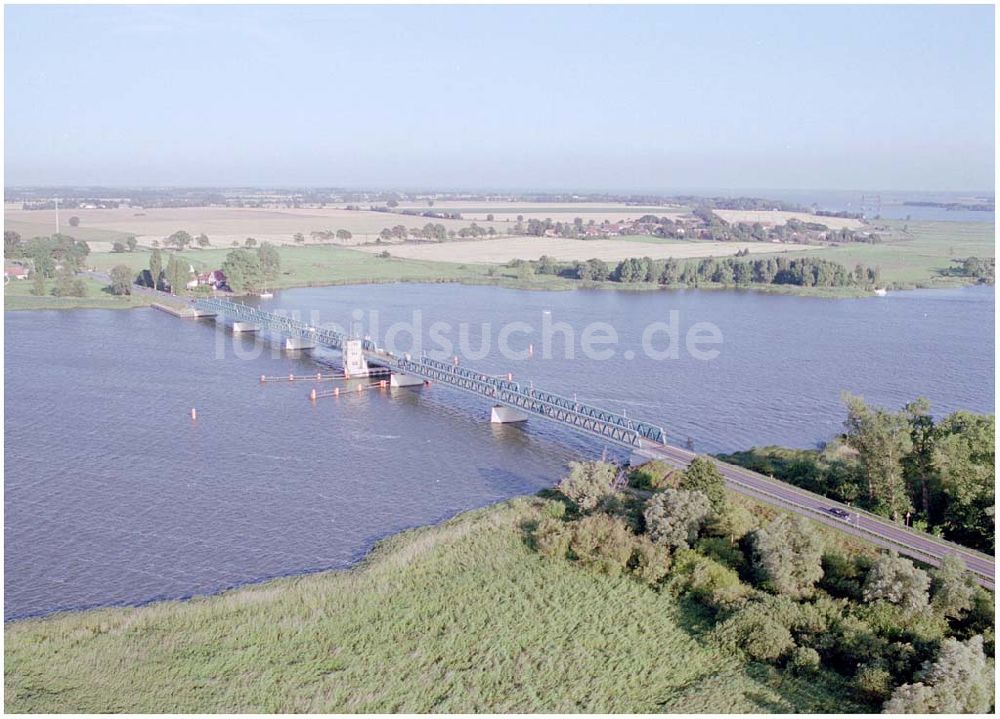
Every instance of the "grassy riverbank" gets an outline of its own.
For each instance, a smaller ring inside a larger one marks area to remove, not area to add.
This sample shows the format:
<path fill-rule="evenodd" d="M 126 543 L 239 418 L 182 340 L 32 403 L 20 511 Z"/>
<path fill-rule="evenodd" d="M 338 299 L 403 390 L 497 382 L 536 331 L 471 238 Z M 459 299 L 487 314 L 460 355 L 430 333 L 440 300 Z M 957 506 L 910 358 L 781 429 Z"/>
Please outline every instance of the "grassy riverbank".
<path fill-rule="evenodd" d="M 609 578 L 537 555 L 525 544 L 523 524 L 540 519 L 544 501 L 530 497 L 472 512 L 437 526 L 407 532 L 382 542 L 359 568 L 274 581 L 209 598 L 126 609 L 103 609 L 5 625 L 5 699 L 10 712 L 577 712 L 843 712 L 865 710 L 832 673 L 802 678 L 725 653 L 705 638 L 702 610 L 625 578 Z"/>
<path fill-rule="evenodd" d="M 4 310 L 12 310 L 83 309 L 87 308 L 98 309 L 128 309 L 150 305 L 150 299 L 142 295 L 128 296 L 115 296 L 105 291 L 107 283 L 84 277 L 81 277 L 87 288 L 87 297 L 58 297 L 50 294 L 40 295 L 31 294 L 33 283 L 27 280 L 12 280 L 4 285 Z M 46 283 L 46 288 L 49 292 L 55 280 L 51 280 Z"/>

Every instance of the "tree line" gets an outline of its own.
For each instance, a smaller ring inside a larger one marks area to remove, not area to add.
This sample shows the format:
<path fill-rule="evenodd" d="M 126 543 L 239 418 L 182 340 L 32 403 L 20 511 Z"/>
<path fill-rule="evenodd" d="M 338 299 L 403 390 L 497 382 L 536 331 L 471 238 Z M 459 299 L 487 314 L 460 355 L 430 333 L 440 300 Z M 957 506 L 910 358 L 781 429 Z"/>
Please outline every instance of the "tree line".
<path fill-rule="evenodd" d="M 958 557 L 945 558 L 940 567 L 927 570 L 894 553 L 850 552 L 808 520 L 728 495 L 715 462 L 700 456 L 683 472 L 653 461 L 626 474 L 616 466 L 601 462 L 571 463 L 569 473 L 554 491 L 544 492 L 541 519 L 525 528 L 529 546 L 543 556 L 572 563 L 595 574 L 632 579 L 657 592 L 698 607 L 699 624 L 692 630 L 724 651 L 804 677 L 840 684 L 859 703 L 893 712 L 987 712 L 993 707 L 993 596 L 977 585 Z"/>
<path fill-rule="evenodd" d="M 844 394 L 846 408 L 845 433 L 821 450 L 789 450 L 771 447 L 721 456 L 725 460 L 771 476 L 933 533 L 972 548 L 992 554 L 995 550 L 995 416 L 957 411 L 937 421 L 930 413 L 930 403 L 921 397 L 897 412 L 869 406 L 861 397 Z"/>
<path fill-rule="evenodd" d="M 859 264 L 852 270 L 839 263 L 824 259 L 811 257 L 773 257 L 750 259 L 742 251 L 735 257 L 718 259 L 712 258 L 690 261 L 679 261 L 675 259 L 655 260 L 649 257 L 627 258 L 613 265 L 597 258 L 571 263 L 559 262 L 548 256 L 543 256 L 537 261 L 514 260 L 508 265 L 512 267 L 529 266 L 538 274 L 548 274 L 587 281 L 630 283 L 653 283 L 665 286 L 683 286 L 696 287 L 703 284 L 716 284 L 730 286 L 775 285 L 790 285 L 806 287 L 852 287 L 871 288 L 879 285 L 881 281 L 880 270 Z"/>
<path fill-rule="evenodd" d="M 4 258 L 22 260 L 29 266 L 32 282 L 31 293 L 35 295 L 46 295 L 82 297 L 87 295 L 87 287 L 84 281 L 75 275 L 84 268 L 84 262 L 90 253 L 90 249 L 86 242 L 77 240 L 70 236 L 62 234 L 32 238 L 26 241 L 16 231 L 4 231 Z M 48 289 L 47 280 L 55 280 L 51 290 Z"/>

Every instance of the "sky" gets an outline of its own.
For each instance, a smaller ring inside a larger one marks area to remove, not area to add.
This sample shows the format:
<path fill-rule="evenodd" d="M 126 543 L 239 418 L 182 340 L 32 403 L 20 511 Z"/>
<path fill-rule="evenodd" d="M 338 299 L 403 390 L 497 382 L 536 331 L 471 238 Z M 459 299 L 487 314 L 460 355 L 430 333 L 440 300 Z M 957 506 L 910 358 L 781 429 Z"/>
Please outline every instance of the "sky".
<path fill-rule="evenodd" d="M 703 188 L 785 188 L 991 191 L 994 186 L 994 8 L 981 6 L 7 6 L 5 10 L 5 185 L 225 186 L 652 191 Z"/>

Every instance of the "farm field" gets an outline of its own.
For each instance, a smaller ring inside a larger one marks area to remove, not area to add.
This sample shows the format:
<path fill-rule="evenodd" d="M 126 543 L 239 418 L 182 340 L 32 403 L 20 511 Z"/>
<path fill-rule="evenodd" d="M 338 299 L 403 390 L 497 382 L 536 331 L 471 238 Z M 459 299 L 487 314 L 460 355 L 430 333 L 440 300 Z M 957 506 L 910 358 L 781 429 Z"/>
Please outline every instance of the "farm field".
<path fill-rule="evenodd" d="M 785 224 L 791 219 L 822 224 L 831 229 L 861 229 L 864 225 L 863 221 L 853 219 L 822 216 L 799 212 L 772 211 L 728 210 L 716 209 L 711 211 L 720 218 L 729 223 L 754 223 L 759 222 L 763 224 L 778 225 Z"/>
<path fill-rule="evenodd" d="M 485 228 L 492 227 L 500 234 L 507 234 L 519 214 L 527 219 L 551 219 L 569 221 L 579 216 L 586 222 L 618 221 L 637 218 L 647 213 L 662 216 L 678 216 L 683 208 L 663 207 L 635 207 L 586 203 L 555 205 L 539 203 L 503 203 L 491 208 L 478 201 L 465 208 L 462 203 L 448 203 L 447 207 L 429 207 L 424 203 L 403 203 L 393 212 L 374 212 L 370 210 L 348 210 L 343 207 L 279 208 L 230 208 L 226 207 L 82 209 L 61 210 L 61 232 L 89 243 L 93 252 L 110 252 L 115 241 L 122 241 L 130 234 L 134 234 L 140 244 L 148 245 L 154 240 L 162 240 L 178 230 L 185 230 L 193 236 L 204 233 L 215 247 L 228 247 L 249 237 L 278 244 L 295 244 L 293 237 L 298 232 L 306 237 L 305 244 L 316 244 L 309 233 L 342 229 L 350 231 L 354 236 L 337 244 L 352 245 L 374 242 L 383 228 L 401 224 L 409 228 L 432 222 L 456 231 L 474 222 Z M 52 234 L 55 230 L 55 210 L 22 210 L 7 204 L 4 213 L 6 229 L 15 231 L 25 238 Z M 462 213 L 461 220 L 431 218 L 400 214 L 403 209 Z M 79 217 L 80 225 L 72 228 L 67 222 L 71 216 Z M 487 214 L 494 214 L 494 221 L 486 221 Z"/>
<path fill-rule="evenodd" d="M 582 240 L 547 237 L 517 237 L 503 239 L 398 245 L 391 248 L 392 255 L 412 259 L 467 263 L 500 264 L 516 259 L 535 260 L 545 254 L 559 261 L 585 260 L 595 258 L 607 261 L 617 261 L 630 257 L 648 256 L 654 259 L 674 258 L 679 259 L 714 256 L 719 257 L 734 255 L 743 249 L 753 253 L 797 252 L 816 248 L 804 245 L 744 242 L 719 243 L 698 241 L 665 243 L 635 242 L 625 238 L 602 240 Z M 384 248 L 368 246 L 358 249 L 364 252 L 378 253 Z"/>
<path fill-rule="evenodd" d="M 611 578 L 537 555 L 525 545 L 522 525 L 541 518 L 540 500 L 524 498 L 465 514 L 440 525 L 407 532 L 380 543 L 363 564 L 351 571 L 323 573 L 273 581 L 211 597 L 132 608 L 111 608 L 5 624 L 5 708 L 12 712 L 680 712 L 846 712 L 872 710 L 858 704 L 846 687 L 826 672 L 804 679 L 729 655 L 701 635 L 704 619 L 698 610 L 624 577 Z"/>
<path fill-rule="evenodd" d="M 276 209 L 206 207 L 202 208 L 128 208 L 61 211 L 62 232 L 89 242 L 94 252 L 110 252 L 112 243 L 130 233 L 136 235 L 140 244 L 148 245 L 154 240 L 162 240 L 178 230 L 184 230 L 194 236 L 204 232 L 215 247 L 229 247 L 234 241 L 242 244 L 247 237 L 276 244 L 294 244 L 293 234 L 302 233 L 306 238 L 306 243 L 313 243 L 310 232 L 345 229 L 354 234 L 350 244 L 373 242 L 383 228 L 395 225 L 421 226 L 429 222 L 440 223 L 450 230 L 458 230 L 471 224 L 469 220 L 442 220 L 363 210 L 348 210 L 340 208 Z M 53 233 L 55 225 L 55 211 L 35 210 L 6 210 L 5 215 L 6 228 L 20 233 L 25 238 Z M 67 224 L 68 217 L 76 215 L 80 220 L 80 225 L 74 229 Z M 503 225 L 497 223 L 497 231 L 502 231 Z M 478 223 L 488 228 L 491 223 Z"/>

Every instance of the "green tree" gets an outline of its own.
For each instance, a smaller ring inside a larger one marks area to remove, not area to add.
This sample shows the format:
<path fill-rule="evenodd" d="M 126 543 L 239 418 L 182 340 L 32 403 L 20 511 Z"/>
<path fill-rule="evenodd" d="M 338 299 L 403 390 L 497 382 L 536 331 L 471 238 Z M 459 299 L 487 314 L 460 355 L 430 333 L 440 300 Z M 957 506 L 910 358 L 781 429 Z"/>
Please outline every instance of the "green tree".
<path fill-rule="evenodd" d="M 916 610 L 927 606 L 930 578 L 926 573 L 915 566 L 910 560 L 893 552 L 882 554 L 874 563 L 866 576 L 862 589 L 863 599 L 867 602 L 884 600 L 911 610 Z"/>
<path fill-rule="evenodd" d="M 184 248 L 192 243 L 193 239 L 190 234 L 185 231 L 181 230 L 172 234 L 166 239 L 166 243 L 175 245 L 178 249 L 183 250 Z"/>
<path fill-rule="evenodd" d="M 336 238 L 342 240 L 350 240 L 353 236 L 351 232 L 345 229 L 340 229 L 336 231 Z"/>
<path fill-rule="evenodd" d="M 749 535 L 751 551 L 750 561 L 756 578 L 762 587 L 772 592 L 795 598 L 812 596 L 814 586 L 823 576 L 822 562 L 823 542 L 813 527 L 802 517 L 781 514 L 766 526 L 756 530 Z"/>
<path fill-rule="evenodd" d="M 305 237 L 302 232 L 297 232 L 293 234 L 293 239 L 295 243 L 300 244 L 305 242 Z"/>
<path fill-rule="evenodd" d="M 14 258 L 21 257 L 23 253 L 22 239 L 19 233 L 9 230 L 4 230 L 4 257 L 9 259 Z"/>
<path fill-rule="evenodd" d="M 644 513 L 647 530 L 652 542 L 674 548 L 688 548 L 694 544 L 705 521 L 712 512 L 712 507 L 707 497 L 700 491 L 679 490 L 668 488 L 661 492 L 654 494 L 647 504 Z"/>
<path fill-rule="evenodd" d="M 964 544 L 987 551 L 993 551 L 995 544 L 995 416 L 959 411 L 945 418 L 937 425 L 934 448 L 934 465 L 945 501 L 943 522 L 947 537 Z"/>
<path fill-rule="evenodd" d="M 134 252 L 137 246 L 137 237 L 133 234 L 128 234 L 126 238 L 125 243 L 129 252 Z"/>
<path fill-rule="evenodd" d="M 210 241 L 207 235 L 201 232 L 195 239 L 198 246 L 203 248 L 210 246 Z"/>
<path fill-rule="evenodd" d="M 230 288 L 237 294 L 245 294 L 259 290 L 263 283 L 264 276 L 257 254 L 244 249 L 237 249 L 228 253 L 227 257 L 223 264 L 222 269 L 226 276 Z"/>
<path fill-rule="evenodd" d="M 892 520 L 898 520 L 912 508 L 903 475 L 902 460 L 909 453 L 911 446 L 908 421 L 903 415 L 890 413 L 880 408 L 872 411 L 861 397 L 845 393 L 842 398 L 849 412 L 845 423 L 847 444 L 858 452 L 858 457 L 866 483 L 868 500 L 877 510 L 885 512 Z"/>
<path fill-rule="evenodd" d="M 78 216 L 71 216 L 68 221 L 70 226 L 75 228 L 79 226 L 80 220 Z"/>
<path fill-rule="evenodd" d="M 948 618 L 958 619 L 972 608 L 976 589 L 976 584 L 972 576 L 968 571 L 962 559 L 956 555 L 947 555 L 942 560 L 939 566 L 930 570 L 931 584 L 931 605 Z"/>
<path fill-rule="evenodd" d="M 111 282 L 109 288 L 112 294 L 119 295 L 127 295 L 131 294 L 133 275 L 132 269 L 124 265 L 117 265 L 111 269 L 110 274 Z"/>
<path fill-rule="evenodd" d="M 167 280 L 170 285 L 172 294 L 180 294 L 186 289 L 186 285 L 190 278 L 190 265 L 185 261 L 173 255 L 169 258 L 166 272 Z"/>
<path fill-rule="evenodd" d="M 257 244 L 257 240 L 252 237 L 246 237 L 244 245 L 248 248 L 255 247 Z"/>
<path fill-rule="evenodd" d="M 160 278 L 163 271 L 163 267 L 161 251 L 157 248 L 154 248 L 151 253 L 149 263 L 149 267 L 151 276 L 152 286 L 155 290 L 159 288 Z"/>
<path fill-rule="evenodd" d="M 82 279 L 76 277 L 73 272 L 66 268 L 64 268 L 58 271 L 55 284 L 52 290 L 52 295 L 60 297 L 85 297 L 87 294 L 87 288 Z"/>
<path fill-rule="evenodd" d="M 977 636 L 963 642 L 947 637 L 941 644 L 937 657 L 926 662 L 915 676 L 916 682 L 898 687 L 883 708 L 884 713 L 931 713 L 954 714 L 966 713 L 983 714 L 991 712 L 994 704 L 994 668 L 983 650 L 983 637 Z"/>
<path fill-rule="evenodd" d="M 932 492 L 937 483 L 933 457 L 935 434 L 934 420 L 930 413 L 930 403 L 924 398 L 919 398 L 907 405 L 904 409 L 910 428 L 911 450 L 902 460 L 905 478 L 910 486 L 911 495 L 921 508 L 922 515 L 928 522 L 932 521 Z"/>
<path fill-rule="evenodd" d="M 263 242 L 258 249 L 258 257 L 261 269 L 267 278 L 273 278 L 277 276 L 280 270 L 280 256 L 274 245 L 268 242 Z"/>
<path fill-rule="evenodd" d="M 31 294 L 38 296 L 42 296 L 46 294 L 45 277 L 41 272 L 36 271 L 32 273 L 32 283 Z"/>
<path fill-rule="evenodd" d="M 112 253 L 124 253 L 126 250 L 126 246 L 122 242 L 114 241 L 112 246 Z"/>
<path fill-rule="evenodd" d="M 714 462 L 706 457 L 699 456 L 694 459 L 684 471 L 680 484 L 680 488 L 693 491 L 699 491 L 707 497 L 713 509 L 717 512 L 723 511 L 726 505 L 725 481 L 718 468 Z"/>

